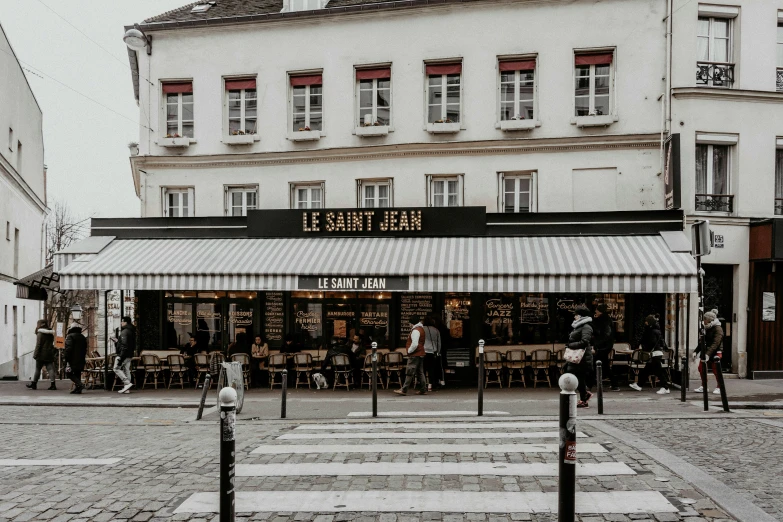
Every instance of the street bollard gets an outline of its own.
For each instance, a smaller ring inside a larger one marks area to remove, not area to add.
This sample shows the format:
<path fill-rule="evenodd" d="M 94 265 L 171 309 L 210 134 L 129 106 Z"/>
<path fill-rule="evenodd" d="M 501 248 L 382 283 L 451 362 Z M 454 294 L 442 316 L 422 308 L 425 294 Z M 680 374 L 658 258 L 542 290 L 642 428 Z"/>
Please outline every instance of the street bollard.
<path fill-rule="evenodd" d="M 208 372 L 205 376 L 204 381 L 202 387 L 202 392 L 198 411 L 196 420 L 201 420 L 206 401 L 208 391 L 211 385 L 211 376 Z"/>
<path fill-rule="evenodd" d="M 716 355 L 713 360 L 713 368 L 716 375 L 717 383 L 720 390 L 720 394 L 723 408 L 725 412 L 729 412 L 729 406 L 727 397 L 727 393 L 725 387 L 725 383 L 722 371 L 721 363 L 721 359 Z"/>
<path fill-rule="evenodd" d="M 485 343 L 483 339 L 479 341 L 479 358 L 478 401 L 478 416 L 483 416 L 483 401 L 484 377 L 484 345 Z"/>
<path fill-rule="evenodd" d="M 558 522 L 575 522 L 575 488 L 576 466 L 576 431 L 577 403 L 575 391 L 578 385 L 578 380 L 573 374 L 567 373 L 560 376 L 559 385 L 561 389 L 559 415 L 559 449 L 558 472 L 559 479 L 558 490 Z"/>
<path fill-rule="evenodd" d="M 596 361 L 596 370 L 597 390 L 598 410 L 598 414 L 604 414 L 603 401 L 603 386 L 602 365 L 602 361 Z"/>
<path fill-rule="evenodd" d="M 282 393 L 281 402 L 281 418 L 284 419 L 286 418 L 286 411 L 287 389 L 287 369 L 283 369 L 281 372 L 281 389 Z"/>
<path fill-rule="evenodd" d="M 703 399 L 704 410 L 705 412 L 709 411 L 709 397 L 707 371 L 708 360 L 706 359 L 701 362 L 700 367 L 700 371 L 702 383 Z"/>
<path fill-rule="evenodd" d="M 377 350 L 377 342 L 372 342 L 372 353 L 371 357 L 372 363 L 371 390 L 372 388 L 372 417 L 374 418 L 378 416 L 377 399 L 377 363 L 378 359 Z"/>
<path fill-rule="evenodd" d="M 235 473 L 235 438 L 237 391 L 229 386 L 221 390 L 219 394 L 220 410 L 220 430 L 221 434 L 220 455 L 220 481 L 219 518 L 220 522 L 235 522 L 235 493 L 234 489 Z"/>
<path fill-rule="evenodd" d="M 688 362 L 687 357 L 683 357 L 681 361 L 681 365 L 680 369 L 681 373 L 681 396 L 680 398 L 681 402 L 686 402 L 686 392 L 689 385 L 688 382 L 688 375 L 687 368 Z"/>

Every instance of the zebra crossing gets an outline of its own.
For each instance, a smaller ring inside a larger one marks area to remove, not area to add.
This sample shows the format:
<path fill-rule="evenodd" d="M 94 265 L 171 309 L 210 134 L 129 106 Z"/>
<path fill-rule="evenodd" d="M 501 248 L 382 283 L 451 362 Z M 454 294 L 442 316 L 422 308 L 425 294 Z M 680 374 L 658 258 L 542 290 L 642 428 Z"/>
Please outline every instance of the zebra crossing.
<path fill-rule="evenodd" d="M 557 513 L 557 493 L 551 484 L 556 484 L 558 469 L 557 457 L 559 449 L 557 423 L 516 421 L 459 422 L 442 420 L 428 422 L 356 422 L 300 424 L 284 430 L 238 457 L 236 468 L 236 509 L 238 513 L 281 512 L 339 513 L 346 512 L 400 513 L 429 512 L 454 513 Z M 618 488 L 607 490 L 589 486 L 576 493 L 576 512 L 581 515 L 604 515 L 678 512 L 677 508 L 659 491 L 653 489 L 625 490 Z M 597 442 L 589 427 L 584 433 L 579 433 L 578 453 L 583 461 L 576 465 L 578 480 L 619 480 L 625 477 L 633 479 L 638 473 L 625 462 L 615 461 L 604 444 Z M 174 513 L 217 513 L 219 497 L 217 492 L 200 492 L 190 495 Z M 276 489 L 276 481 L 285 483 Z"/>

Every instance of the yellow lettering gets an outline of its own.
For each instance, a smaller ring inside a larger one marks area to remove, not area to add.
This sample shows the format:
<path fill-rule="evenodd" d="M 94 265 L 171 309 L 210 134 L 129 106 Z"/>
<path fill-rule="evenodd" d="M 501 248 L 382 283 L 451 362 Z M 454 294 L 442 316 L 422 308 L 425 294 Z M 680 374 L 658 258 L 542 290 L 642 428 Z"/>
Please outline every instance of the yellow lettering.
<path fill-rule="evenodd" d="M 344 214 L 342 212 L 338 212 L 337 214 L 335 226 L 335 231 L 346 231 L 346 227 Z"/>
<path fill-rule="evenodd" d="M 401 211 L 400 213 L 399 231 L 406 230 L 406 231 L 410 230 L 408 219 L 408 215 L 406 211 Z"/>
<path fill-rule="evenodd" d="M 422 218 L 421 211 L 410 211 L 410 230 L 421 231 L 422 227 Z"/>
<path fill-rule="evenodd" d="M 331 232 L 335 230 L 334 216 L 334 212 L 328 212 L 326 215 L 326 231 Z"/>

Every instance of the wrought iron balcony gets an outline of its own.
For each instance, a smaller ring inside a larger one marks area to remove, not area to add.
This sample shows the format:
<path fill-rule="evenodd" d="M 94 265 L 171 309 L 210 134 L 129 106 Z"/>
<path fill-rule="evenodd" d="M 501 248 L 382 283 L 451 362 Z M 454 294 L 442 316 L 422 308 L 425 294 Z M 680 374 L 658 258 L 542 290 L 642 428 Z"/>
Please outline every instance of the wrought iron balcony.
<path fill-rule="evenodd" d="M 776 80 L 776 90 L 779 92 L 783 92 L 783 68 L 779 68 L 777 69 Z"/>
<path fill-rule="evenodd" d="M 695 201 L 695 205 L 696 211 L 713 212 L 724 212 L 729 213 L 733 212 L 733 195 L 719 194 L 696 194 Z"/>
<path fill-rule="evenodd" d="M 783 198 L 775 198 L 775 215 L 783 215 Z"/>
<path fill-rule="evenodd" d="M 696 77 L 697 85 L 707 85 L 717 87 L 731 87 L 733 83 L 734 69 L 734 63 L 704 62 L 698 62 L 697 65 Z"/>

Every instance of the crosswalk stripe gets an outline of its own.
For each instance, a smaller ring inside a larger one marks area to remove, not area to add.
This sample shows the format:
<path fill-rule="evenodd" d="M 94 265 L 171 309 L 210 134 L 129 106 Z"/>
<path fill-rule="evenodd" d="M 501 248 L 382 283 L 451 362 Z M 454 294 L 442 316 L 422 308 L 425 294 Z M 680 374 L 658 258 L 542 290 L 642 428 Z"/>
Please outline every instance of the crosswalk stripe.
<path fill-rule="evenodd" d="M 123 459 L 117 458 L 102 459 L 85 458 L 81 459 L 0 459 L 0 466 L 80 466 L 103 465 L 111 465 L 119 462 Z"/>
<path fill-rule="evenodd" d="M 496 453 L 500 454 L 533 453 L 557 453 L 559 449 L 559 444 L 499 444 L 495 445 L 475 444 L 392 444 L 332 445 L 318 444 L 316 445 L 262 445 L 253 450 L 251 454 L 269 454 L 273 455 L 290 454 L 374 453 Z M 582 443 L 577 445 L 577 453 L 606 453 L 607 451 L 601 444 L 593 443 Z"/>
<path fill-rule="evenodd" d="M 558 463 L 447 462 L 449 463 L 430 462 L 398 463 L 392 462 L 366 462 L 364 463 L 301 463 L 279 464 L 236 464 L 236 476 L 243 477 L 296 476 L 396 476 L 403 475 L 412 476 L 435 475 L 536 476 L 558 476 Z M 636 475 L 634 471 L 624 463 L 618 462 L 576 464 L 577 476 L 597 476 Z"/>
<path fill-rule="evenodd" d="M 299 433 L 289 433 L 278 436 L 276 440 L 298 440 L 321 439 L 443 439 L 483 439 L 487 438 L 494 439 L 558 438 L 559 432 L 521 432 L 513 433 L 507 432 L 495 433 L 459 433 L 437 432 L 398 432 L 378 433 L 366 432 L 364 433 L 319 433 L 315 434 Z M 588 436 L 581 432 L 577 432 L 577 437 L 583 438 Z"/>
<path fill-rule="evenodd" d="M 446 411 L 428 410 L 426 411 L 388 411 L 378 412 L 378 417 L 400 417 L 404 418 L 413 417 L 477 417 L 477 410 L 465 411 Z M 368 418 L 372 417 L 372 413 L 368 411 L 352 412 L 348 413 L 348 418 Z M 484 411 L 483 416 L 499 416 L 510 415 L 510 413 L 502 411 Z"/>
<path fill-rule="evenodd" d="M 355 423 L 333 424 L 308 424 L 296 426 L 295 430 L 305 430 L 318 431 L 327 430 L 331 431 L 346 430 L 396 429 L 428 429 L 433 427 L 437 427 L 441 429 L 495 429 L 499 428 L 503 429 L 516 428 L 522 429 L 533 428 L 558 428 L 558 422 L 554 421 L 529 422 L 521 421 L 510 421 L 506 422 L 476 422 L 472 423 L 446 422 L 422 422 L 400 423 Z"/>
<path fill-rule="evenodd" d="M 557 511 L 558 493 L 524 492 L 509 492 L 423 491 L 415 490 L 373 491 L 261 491 L 236 493 L 236 512 L 309 512 L 320 513 L 343 512 L 433 512 L 460 513 L 553 513 Z M 679 511 L 659 491 L 614 491 L 610 492 L 576 492 L 576 512 L 596 514 L 626 514 L 675 512 Z M 174 513 L 217 513 L 219 509 L 219 493 L 194 493 L 176 509 Z"/>

